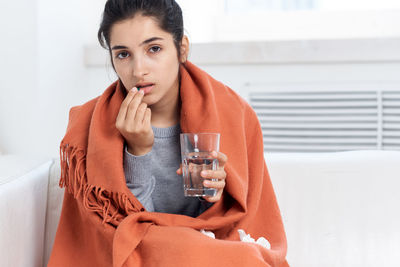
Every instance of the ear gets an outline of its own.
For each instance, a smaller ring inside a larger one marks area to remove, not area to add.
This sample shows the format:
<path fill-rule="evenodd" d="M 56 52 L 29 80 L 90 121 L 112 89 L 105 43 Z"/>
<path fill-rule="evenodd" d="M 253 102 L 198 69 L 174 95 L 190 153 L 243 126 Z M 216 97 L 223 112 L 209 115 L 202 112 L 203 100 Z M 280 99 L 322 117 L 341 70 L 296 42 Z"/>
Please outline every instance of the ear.
<path fill-rule="evenodd" d="M 181 42 L 180 51 L 180 58 L 179 58 L 181 63 L 185 63 L 187 60 L 189 53 L 189 40 L 187 36 L 185 35 L 184 35 Z"/>

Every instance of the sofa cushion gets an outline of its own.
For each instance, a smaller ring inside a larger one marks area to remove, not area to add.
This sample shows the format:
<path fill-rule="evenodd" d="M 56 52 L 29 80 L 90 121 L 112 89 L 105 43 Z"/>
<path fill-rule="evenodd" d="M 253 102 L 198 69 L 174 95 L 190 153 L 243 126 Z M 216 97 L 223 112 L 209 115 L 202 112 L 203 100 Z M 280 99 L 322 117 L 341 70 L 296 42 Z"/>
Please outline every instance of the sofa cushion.
<path fill-rule="evenodd" d="M 400 187 L 400 152 L 390 151 L 351 151 L 332 153 L 290 153 L 280 154 L 266 153 L 265 158 L 275 190 L 283 219 L 288 241 L 288 263 L 299 267 L 340 266 L 359 267 L 374 266 L 400 266 L 400 260 L 397 255 L 400 250 L 400 214 L 399 210 L 400 196 L 398 192 Z"/>

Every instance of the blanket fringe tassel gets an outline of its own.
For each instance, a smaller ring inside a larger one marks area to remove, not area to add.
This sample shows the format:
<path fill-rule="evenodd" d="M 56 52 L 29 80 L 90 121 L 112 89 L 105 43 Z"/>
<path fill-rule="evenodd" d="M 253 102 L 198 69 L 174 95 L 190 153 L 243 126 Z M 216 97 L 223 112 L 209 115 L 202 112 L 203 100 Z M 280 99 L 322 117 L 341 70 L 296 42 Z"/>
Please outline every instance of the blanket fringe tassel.
<path fill-rule="evenodd" d="M 86 173 L 86 155 L 85 150 L 62 143 L 60 147 L 60 153 L 61 175 L 59 185 L 61 187 L 65 187 L 69 193 L 73 194 L 74 198 L 82 201 L 85 208 L 90 211 L 95 212 L 101 216 L 103 220 L 102 223 L 109 223 L 116 226 L 121 222 L 123 218 L 132 213 L 140 211 L 139 209 L 135 207 L 125 193 L 108 191 L 103 188 L 88 184 Z"/>

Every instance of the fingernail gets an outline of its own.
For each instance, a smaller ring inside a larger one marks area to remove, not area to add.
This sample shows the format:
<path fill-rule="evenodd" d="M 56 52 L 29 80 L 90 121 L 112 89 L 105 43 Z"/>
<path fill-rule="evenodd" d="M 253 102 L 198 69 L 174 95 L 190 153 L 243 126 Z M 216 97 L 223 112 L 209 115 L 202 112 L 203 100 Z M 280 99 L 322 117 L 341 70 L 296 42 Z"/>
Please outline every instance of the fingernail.
<path fill-rule="evenodd" d="M 203 175 L 207 175 L 208 173 L 208 172 L 203 170 L 201 173 Z"/>
<path fill-rule="evenodd" d="M 143 96 L 144 95 L 144 91 L 143 90 L 139 90 L 139 94 L 140 92 Z"/>
<path fill-rule="evenodd" d="M 206 179 L 203 183 L 204 186 L 209 186 L 211 183 L 207 180 Z"/>
<path fill-rule="evenodd" d="M 211 153 L 213 154 L 211 155 L 216 157 L 218 155 L 216 151 L 214 151 Z"/>

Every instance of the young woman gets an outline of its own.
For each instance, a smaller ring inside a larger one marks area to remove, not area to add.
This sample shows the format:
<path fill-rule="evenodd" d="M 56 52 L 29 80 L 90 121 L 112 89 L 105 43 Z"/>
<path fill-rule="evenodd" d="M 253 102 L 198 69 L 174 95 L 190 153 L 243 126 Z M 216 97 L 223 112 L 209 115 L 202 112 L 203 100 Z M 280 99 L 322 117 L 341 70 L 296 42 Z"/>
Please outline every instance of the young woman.
<path fill-rule="evenodd" d="M 109 51 L 113 67 L 119 79 L 100 96 L 80 106 L 72 108 L 67 132 L 61 144 L 61 161 L 62 171 L 60 185 L 66 187 L 62 213 L 49 266 L 229 266 L 285 266 L 286 242 L 281 218 L 264 160 L 261 128 L 254 112 L 247 103 L 233 91 L 211 77 L 188 61 L 189 41 L 183 33 L 182 11 L 174 0 L 107 0 L 101 25 L 98 34 L 100 44 Z M 218 179 L 215 181 L 205 180 L 204 185 L 218 190 L 216 196 L 201 198 L 184 197 L 181 177 L 179 136 L 180 132 L 217 132 L 221 134 L 221 152 L 214 152 L 213 156 L 219 160 L 219 169 L 202 173 L 202 177 Z M 255 238 L 264 237 L 272 244 L 270 249 L 254 244 L 240 243 L 238 229 L 243 230 Z M 214 232 L 215 240 L 201 233 L 203 229 Z"/>

